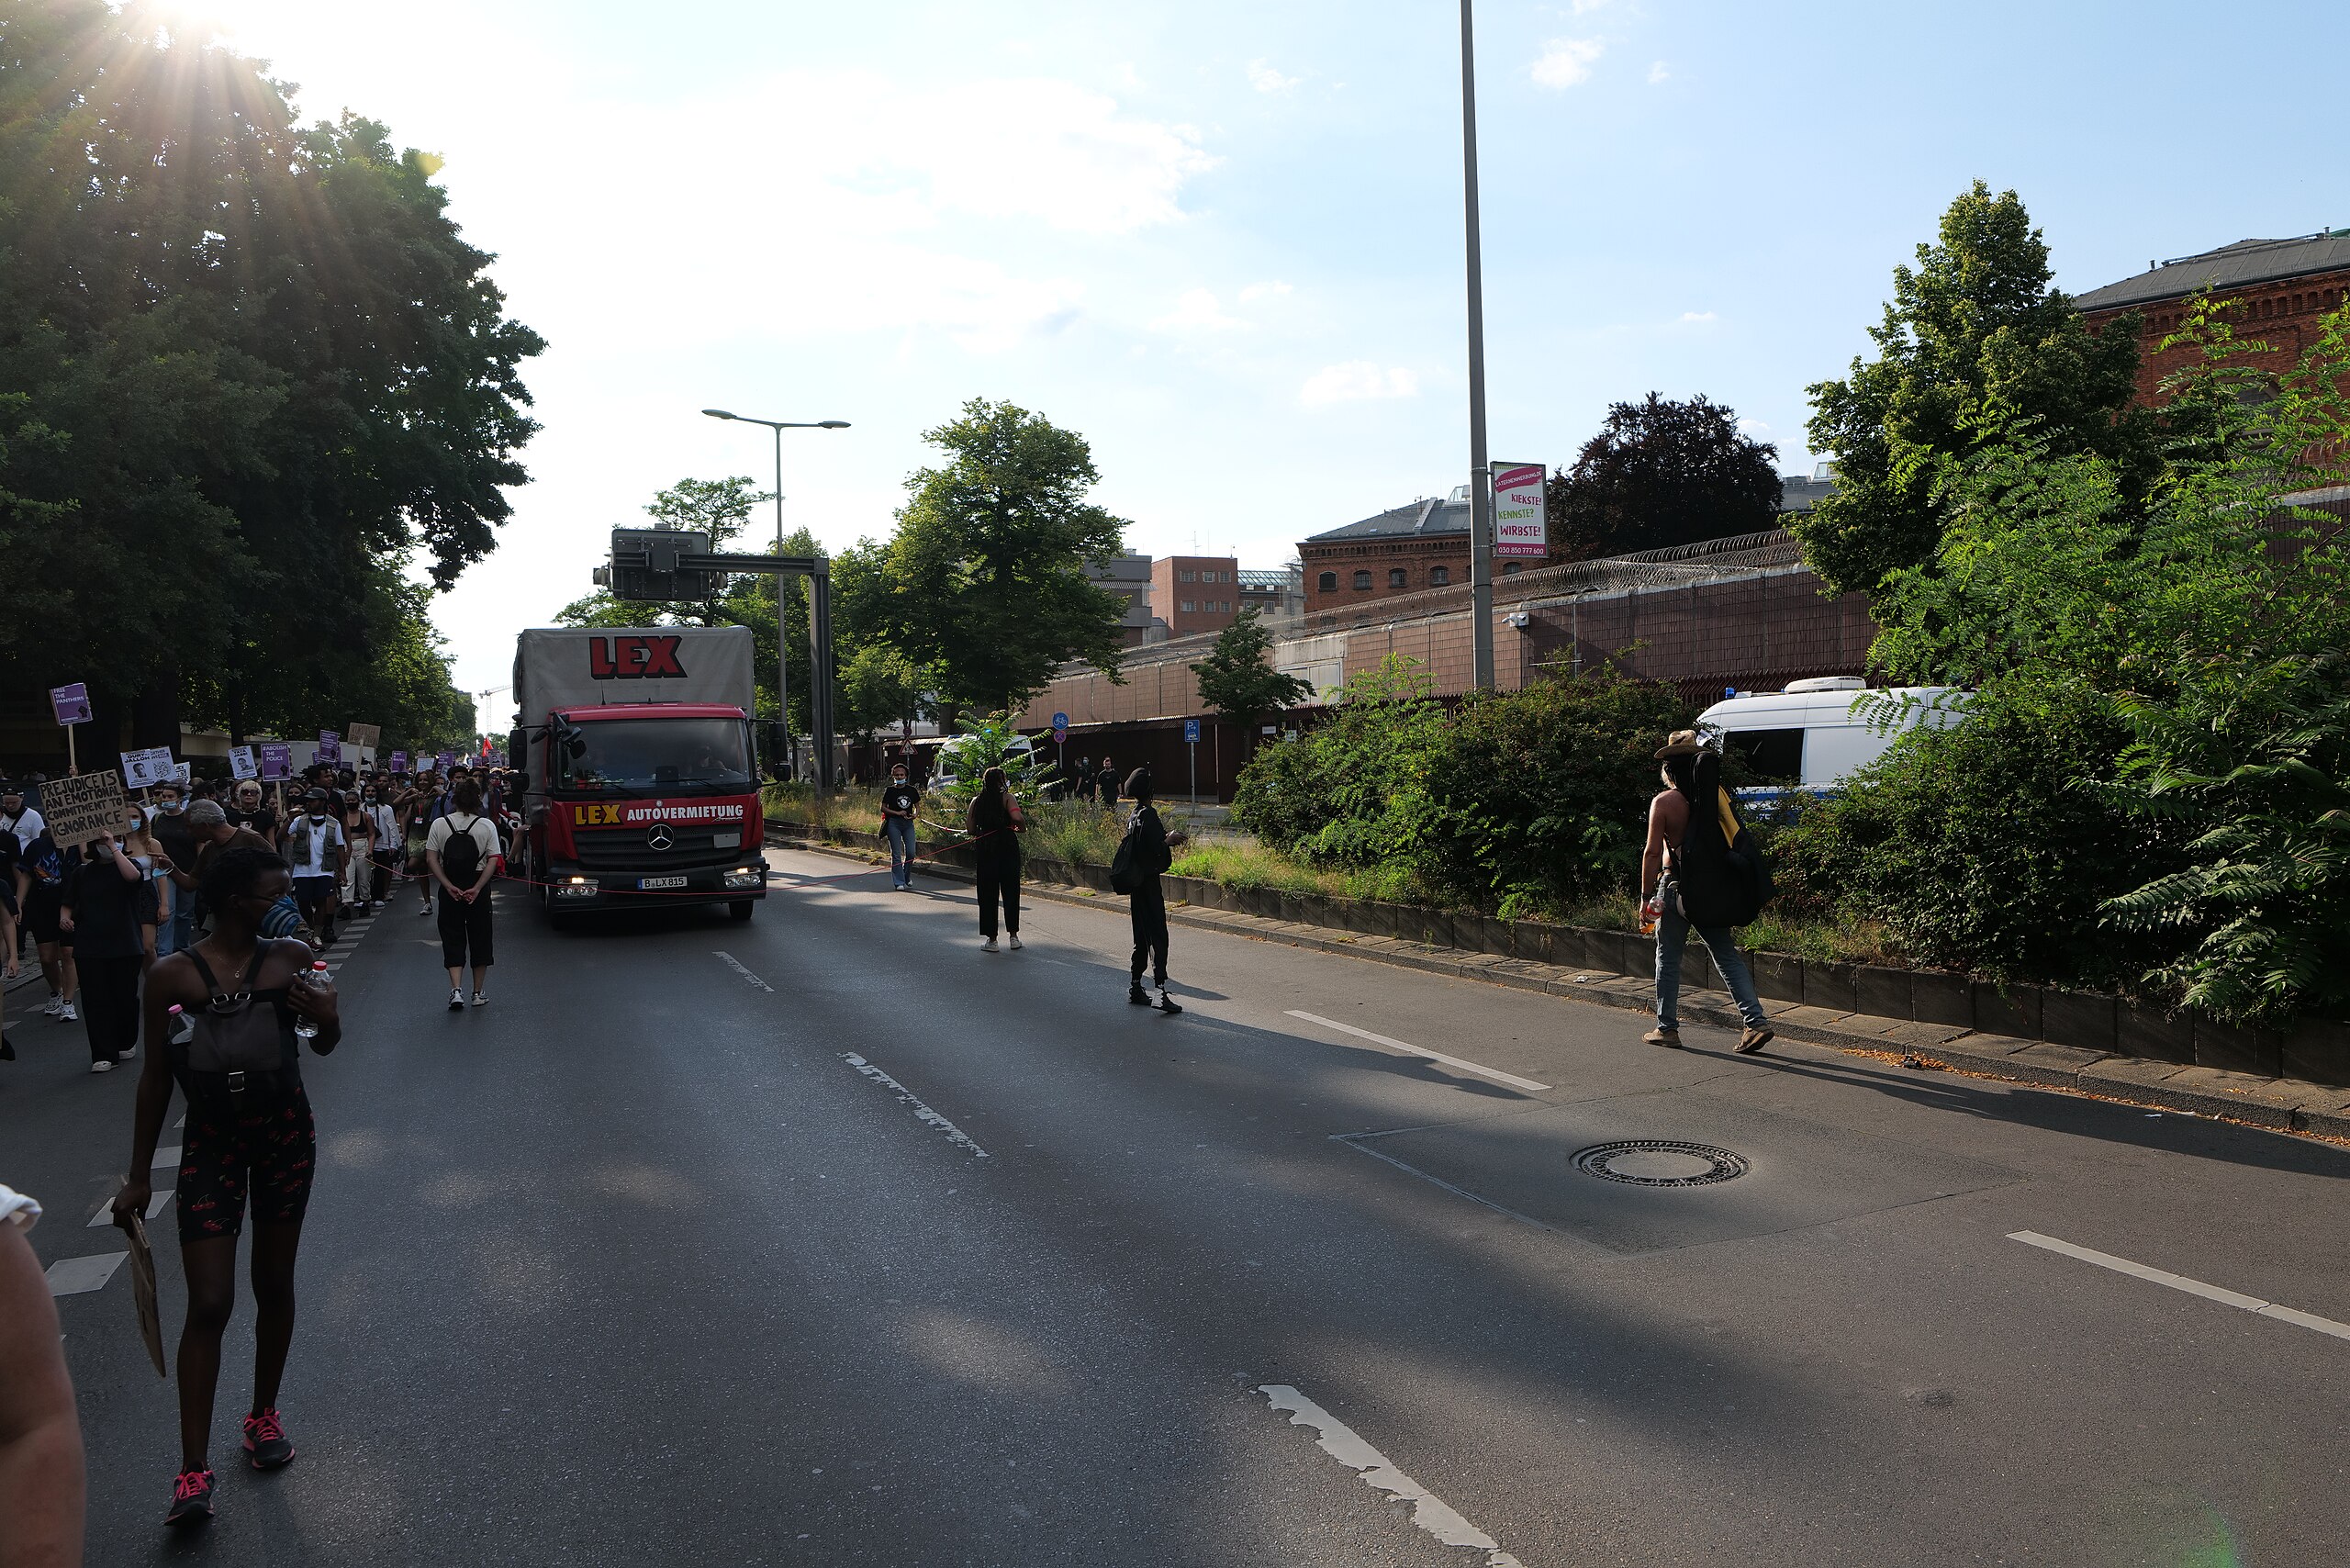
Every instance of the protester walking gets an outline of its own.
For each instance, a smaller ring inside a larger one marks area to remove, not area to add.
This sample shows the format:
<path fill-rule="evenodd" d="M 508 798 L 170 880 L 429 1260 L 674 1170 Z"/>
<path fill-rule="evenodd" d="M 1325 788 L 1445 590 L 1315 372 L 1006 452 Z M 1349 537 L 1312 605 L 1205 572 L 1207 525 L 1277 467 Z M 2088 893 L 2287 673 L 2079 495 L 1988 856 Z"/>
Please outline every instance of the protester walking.
<path fill-rule="evenodd" d="M 335 939 L 334 916 L 339 907 L 338 890 L 348 849 L 341 823 L 327 790 L 313 786 L 305 795 L 302 812 L 286 823 L 281 836 L 282 852 L 288 863 L 294 893 L 304 924 L 315 935 L 317 947 L 331 946 Z"/>
<path fill-rule="evenodd" d="M 277 846 L 278 820 L 276 812 L 264 803 L 262 785 L 254 779 L 237 781 L 232 793 L 232 802 L 227 810 L 227 819 L 232 826 L 252 831 L 274 850 Z"/>
<path fill-rule="evenodd" d="M 967 824 L 976 857 L 977 885 L 983 952 L 997 952 L 998 904 L 1002 904 L 1002 924 L 1012 949 L 1019 950 L 1019 884 L 1022 858 L 1018 834 L 1025 829 L 1024 816 L 1002 767 L 993 766 L 985 771 L 979 790 L 968 810 Z"/>
<path fill-rule="evenodd" d="M 386 800 L 390 781 L 379 773 L 375 786 L 361 792 L 361 813 L 367 819 L 374 872 L 372 881 L 370 909 L 379 913 L 388 902 L 404 860 L 403 839 L 395 808 Z"/>
<path fill-rule="evenodd" d="M 445 812 L 447 803 L 437 775 L 428 772 L 422 775 L 407 797 L 404 840 L 408 852 L 409 874 L 417 879 L 420 899 L 420 915 L 432 914 L 435 882 L 427 864 L 427 842 L 434 822 Z"/>
<path fill-rule="evenodd" d="M 28 848 L 46 829 L 45 819 L 38 810 L 28 805 L 23 789 L 18 784 L 11 783 L 0 790 L 0 830 L 12 834 L 17 839 L 19 853 Z"/>
<path fill-rule="evenodd" d="M 1113 763 L 1106 755 L 1100 763 L 1095 778 L 1095 796 L 1099 805 L 1104 809 L 1114 809 L 1119 797 L 1121 782 Z"/>
<path fill-rule="evenodd" d="M 1710 955 L 1746 1025 L 1737 1050 L 1743 1055 L 1759 1051 L 1774 1037 L 1750 972 L 1736 943 L 1735 926 L 1752 921 L 1762 902 L 1757 873 L 1734 862 L 1733 850 L 1742 832 L 1729 796 L 1719 784 L 1719 755 L 1706 746 L 1695 731 L 1676 731 L 1656 753 L 1665 788 L 1651 801 L 1640 873 L 1642 887 L 1654 890 L 1643 905 L 1643 915 L 1655 922 L 1656 1026 L 1642 1037 L 1647 1044 L 1677 1048 L 1681 1044 L 1677 1021 L 1679 974 L 1687 935 L 1694 928 Z"/>
<path fill-rule="evenodd" d="M 884 832 L 890 850 L 893 888 L 901 891 L 909 890 L 916 855 L 918 807 L 923 794 L 911 781 L 908 767 L 902 761 L 891 765 L 890 780 L 881 792 L 880 804 Z"/>
<path fill-rule="evenodd" d="M 300 943 L 270 940 L 257 927 L 291 889 L 286 864 L 270 851 L 241 846 L 223 849 L 207 863 L 201 881 L 213 928 L 205 939 L 157 965 L 147 988 L 143 1020 L 152 1048 L 139 1084 L 129 1166 L 112 1209 L 118 1217 L 144 1213 L 151 1194 L 149 1175 L 175 1082 L 186 1101 L 175 1206 L 189 1305 L 177 1357 L 182 1459 L 165 1523 L 185 1528 L 213 1518 L 216 1480 L 207 1454 L 224 1332 L 234 1305 L 237 1243 L 250 1197 L 255 1232 L 250 1270 L 256 1311 L 254 1394 L 243 1424 L 242 1450 L 255 1470 L 279 1469 L 296 1456 L 276 1403 L 295 1324 L 295 1261 L 315 1170 L 316 1129 L 300 1073 L 299 1040 L 324 1056 L 341 1040 L 338 1004 L 331 986 L 308 979 L 311 953 Z"/>
<path fill-rule="evenodd" d="M 1071 775 L 1071 797 L 1080 801 L 1091 801 L 1094 791 L 1094 773 L 1088 758 L 1081 755 L 1076 761 Z"/>
<path fill-rule="evenodd" d="M 499 842 L 495 824 L 480 813 L 480 787 L 469 778 L 460 778 L 452 790 L 450 810 L 434 820 L 427 838 L 426 857 L 430 874 L 442 889 L 441 916 L 438 923 L 450 984 L 449 1011 L 459 1011 L 466 1004 L 461 979 L 468 962 L 473 969 L 472 1006 L 486 1006 L 486 975 L 493 961 L 490 883 L 498 864 Z"/>
<path fill-rule="evenodd" d="M 158 868 L 163 878 L 158 890 L 164 902 L 155 947 L 160 958 L 182 950 L 193 942 L 196 897 L 192 882 L 184 886 L 173 873 L 177 870 L 194 873 L 199 848 L 188 821 L 182 789 L 175 779 L 156 785 L 151 793 L 152 807 L 149 827 L 160 857 Z"/>
<path fill-rule="evenodd" d="M 147 929 L 155 924 L 153 883 L 112 833 L 102 833 L 92 844 L 86 857 L 70 872 L 62 901 L 61 924 L 72 935 L 93 1073 L 103 1073 L 135 1056 L 140 1033 L 139 997 L 140 975 L 149 955 Z"/>
<path fill-rule="evenodd" d="M 120 841 L 123 853 L 139 870 L 149 894 L 146 922 L 140 926 L 142 952 L 140 972 L 143 976 L 158 957 L 159 932 L 167 917 L 172 887 L 164 867 L 165 857 L 149 827 L 148 813 L 135 803 L 126 807 L 126 823 Z"/>
<path fill-rule="evenodd" d="M 37 837 L 21 851 L 17 874 L 17 890 L 25 926 L 33 937 L 50 998 L 43 1010 L 47 1015 L 68 1023 L 78 1019 L 75 998 L 78 984 L 72 932 L 61 923 L 67 879 L 81 858 L 79 850 L 60 847 L 43 824 Z"/>
<path fill-rule="evenodd" d="M 1171 866 L 1172 850 L 1187 841 L 1184 833 L 1169 834 L 1156 811 L 1154 781 L 1148 768 L 1139 768 L 1125 781 L 1125 793 L 1136 803 L 1112 868 L 1113 890 L 1129 895 L 1133 940 L 1128 1002 L 1140 1006 L 1153 1004 L 1142 983 L 1147 966 L 1159 992 L 1158 1006 L 1169 1014 L 1182 1012 L 1169 992 L 1168 965 L 1169 933 L 1160 877 Z"/>
<path fill-rule="evenodd" d="M 340 792 L 337 798 L 346 852 L 340 890 L 341 905 L 355 916 L 367 911 L 374 870 L 373 849 L 373 824 L 362 811 L 359 791 L 355 787 Z"/>

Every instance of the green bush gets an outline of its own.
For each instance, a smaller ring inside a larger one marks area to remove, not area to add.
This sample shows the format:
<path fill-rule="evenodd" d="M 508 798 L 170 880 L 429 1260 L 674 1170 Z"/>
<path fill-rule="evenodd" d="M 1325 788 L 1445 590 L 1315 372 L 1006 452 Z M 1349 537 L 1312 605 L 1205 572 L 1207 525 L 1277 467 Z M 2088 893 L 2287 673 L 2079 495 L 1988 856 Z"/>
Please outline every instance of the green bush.
<path fill-rule="evenodd" d="M 1431 805 L 1425 790 L 1426 777 L 1444 742 L 1447 722 L 1443 707 L 1427 695 L 1431 682 L 1416 661 L 1391 654 L 1374 669 L 1360 673 L 1347 683 L 1329 720 L 1300 739 L 1263 749 L 1240 773 L 1235 801 L 1235 819 L 1268 844 L 1311 865 L 1364 867 L 1391 861 L 1416 862 L 1430 825 Z"/>

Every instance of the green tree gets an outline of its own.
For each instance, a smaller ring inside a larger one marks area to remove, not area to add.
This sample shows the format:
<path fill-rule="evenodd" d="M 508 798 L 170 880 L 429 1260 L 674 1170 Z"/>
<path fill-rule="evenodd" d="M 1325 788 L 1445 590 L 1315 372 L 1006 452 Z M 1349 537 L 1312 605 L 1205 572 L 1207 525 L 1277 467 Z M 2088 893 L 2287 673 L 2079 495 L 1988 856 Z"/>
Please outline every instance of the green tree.
<path fill-rule="evenodd" d="M 2087 454 L 2108 460 L 2125 496 L 2142 494 L 2160 466 L 2156 420 L 2132 404 L 2138 357 L 2135 316 L 2091 332 L 2051 278 L 2047 247 L 2013 191 L 1995 196 L 1978 180 L 1944 212 L 1937 244 L 1918 247 L 1916 268 L 1895 268 L 1895 297 L 1872 332 L 1878 357 L 1853 361 L 1847 378 L 1814 384 L 1808 441 L 1815 451 L 1835 454 L 1837 489 L 1789 526 L 1802 542 L 1807 565 L 1835 591 L 1874 590 L 1889 574 L 1933 560 L 1952 510 L 1945 483 L 1989 431 L 2031 420 L 2051 456 Z"/>
<path fill-rule="evenodd" d="M 1237 721 L 1252 734 L 1260 717 L 1293 707 L 1313 694 L 1312 683 L 1276 669 L 1270 661 L 1270 635 L 1260 623 L 1259 611 L 1252 606 L 1240 611 L 1234 622 L 1221 631 L 1206 659 L 1189 666 L 1197 677 L 1201 700 L 1228 720 Z"/>
<path fill-rule="evenodd" d="M 920 717 L 927 707 L 927 684 L 901 652 L 875 642 L 856 649 L 841 665 L 835 709 L 837 722 L 842 732 L 870 741 L 878 732 Z"/>
<path fill-rule="evenodd" d="M 1774 446 L 1742 434 L 1733 409 L 1698 396 L 1685 402 L 1665 399 L 1651 391 L 1643 402 L 1612 404 L 1602 430 L 1583 447 L 1574 465 L 1553 477 L 1545 495 L 1553 558 L 1568 560 L 1657 549 L 1768 530 L 1776 524 L 1782 492 Z"/>
<path fill-rule="evenodd" d="M 947 454 L 943 465 L 912 474 L 869 612 L 875 632 L 919 668 L 934 672 L 941 696 L 961 708 L 1016 711 L 1068 660 L 1083 659 L 1118 679 L 1123 601 L 1085 576 L 1085 566 L 1108 562 L 1122 553 L 1125 521 L 1083 498 L 1099 477 L 1085 439 L 1012 403 L 971 399 L 960 418 L 923 433 Z"/>
<path fill-rule="evenodd" d="M 395 150 L 384 127 L 353 117 L 302 129 L 283 87 L 166 12 L 84 0 L 0 3 L 0 389 L 17 396 L 0 464 L 0 522 L 14 572 L 44 587 L 39 619 L 0 630 L 0 679 L 17 689 L 59 678 L 89 679 L 102 716 L 136 701 L 147 740 L 175 740 L 181 700 L 235 729 L 334 727 L 354 716 L 322 707 L 341 690 L 280 678 L 289 657 L 351 674 L 399 653 L 422 600 L 399 596 L 386 578 L 418 560 L 439 588 L 489 550 L 509 509 L 504 491 L 527 478 L 514 454 L 534 431 L 518 367 L 543 344 L 506 314 L 485 254 L 462 241 L 427 154 Z"/>

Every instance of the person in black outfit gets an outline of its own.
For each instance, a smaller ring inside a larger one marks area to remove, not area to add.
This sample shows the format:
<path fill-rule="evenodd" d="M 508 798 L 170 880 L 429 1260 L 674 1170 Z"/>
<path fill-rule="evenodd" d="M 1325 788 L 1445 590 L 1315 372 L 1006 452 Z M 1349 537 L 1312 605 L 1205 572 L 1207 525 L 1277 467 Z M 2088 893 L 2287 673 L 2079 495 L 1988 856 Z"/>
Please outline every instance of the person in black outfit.
<path fill-rule="evenodd" d="M 983 951 L 997 952 L 997 904 L 1001 899 L 1003 923 L 1011 949 L 1020 949 L 1018 886 L 1022 862 L 1018 834 L 1025 829 L 1024 816 L 1002 767 L 990 767 L 984 773 L 980 790 L 969 808 L 968 825 L 977 857 L 977 881 Z"/>
<path fill-rule="evenodd" d="M 1101 806 L 1106 809 L 1114 808 L 1120 793 L 1120 780 L 1112 759 L 1105 756 L 1102 760 L 1095 777 L 1095 797 Z"/>
<path fill-rule="evenodd" d="M 1171 850 L 1187 841 L 1184 833 L 1168 834 L 1155 809 L 1153 778 L 1147 767 L 1138 769 L 1125 781 L 1125 791 L 1136 803 L 1128 823 L 1131 870 L 1147 880 L 1130 897 L 1130 913 L 1134 944 L 1130 965 L 1129 1002 L 1139 1005 L 1152 1005 L 1141 981 L 1147 963 L 1160 994 L 1158 1005 L 1169 1014 L 1182 1011 L 1168 992 L 1169 927 L 1160 877 L 1171 864 Z"/>
<path fill-rule="evenodd" d="M 884 831 L 890 851 L 894 890 L 910 890 L 912 874 L 917 853 L 917 813 L 922 793 L 911 781 L 906 763 L 892 763 L 890 781 L 881 792 L 879 803 Z"/>
<path fill-rule="evenodd" d="M 82 995 L 83 1018 L 92 1057 L 91 1072 L 109 1072 L 119 1059 L 134 1058 L 140 1032 L 139 985 L 146 947 L 142 926 L 155 924 L 158 919 L 154 887 L 111 834 L 101 834 L 91 846 L 87 857 L 69 873 L 62 902 L 61 927 L 71 934 Z"/>
<path fill-rule="evenodd" d="M 1088 801 L 1091 799 L 1094 788 L 1094 773 L 1089 759 L 1081 755 L 1076 761 L 1072 774 L 1071 794 L 1074 799 L 1080 801 Z"/>
<path fill-rule="evenodd" d="M 151 1169 L 175 1082 L 188 1102 L 176 1188 L 176 1210 L 188 1308 L 177 1357 L 182 1458 L 166 1524 L 186 1528 L 213 1517 L 215 1480 L 207 1454 L 224 1332 L 235 1305 L 238 1238 L 250 1204 L 255 1232 L 250 1271 L 256 1312 L 253 1402 L 243 1422 L 242 1452 L 255 1470 L 279 1469 L 295 1456 L 275 1404 L 296 1319 L 295 1265 L 316 1163 L 315 1125 L 299 1070 L 297 1019 L 316 1027 L 308 1043 L 320 1056 L 334 1050 L 342 1036 L 333 989 L 304 982 L 312 954 L 302 942 L 261 937 L 260 923 L 290 890 L 287 864 L 268 849 L 238 845 L 210 857 L 199 880 L 213 923 L 210 935 L 182 953 L 158 960 L 149 978 L 143 1014 L 151 1048 L 138 1088 L 129 1168 L 112 1206 L 118 1220 L 144 1212 L 151 1197 Z M 245 1049 L 274 1041 L 274 1067 L 233 1072 L 202 1070 L 199 1049 L 218 1051 L 231 1042 Z M 188 1038 L 173 1040 L 169 1009 L 181 1007 Z"/>

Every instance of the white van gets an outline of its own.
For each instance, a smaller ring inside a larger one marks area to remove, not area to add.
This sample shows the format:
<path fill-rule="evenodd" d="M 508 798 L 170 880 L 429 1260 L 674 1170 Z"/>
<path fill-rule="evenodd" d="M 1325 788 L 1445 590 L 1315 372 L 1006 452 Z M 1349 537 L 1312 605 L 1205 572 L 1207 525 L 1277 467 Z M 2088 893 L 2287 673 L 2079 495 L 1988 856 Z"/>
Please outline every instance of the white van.
<path fill-rule="evenodd" d="M 1783 692 L 1737 695 L 1712 705 L 1699 716 L 1699 726 L 1722 733 L 1726 744 L 1739 747 L 1756 772 L 1777 778 L 1794 778 L 1800 791 L 1816 795 L 1830 790 L 1851 774 L 1878 757 L 1908 729 L 1921 726 L 1942 728 L 1958 722 L 1969 693 L 1961 689 L 1942 687 L 1870 689 L 1859 677 L 1831 677 L 1791 682 Z"/>
<path fill-rule="evenodd" d="M 968 736 L 952 736 L 941 741 L 934 753 L 927 788 L 951 787 L 960 782 L 966 767 L 960 756 L 968 743 Z M 1035 742 L 1028 735 L 1017 735 L 1006 746 L 1007 757 L 1026 756 L 1035 753 Z"/>

